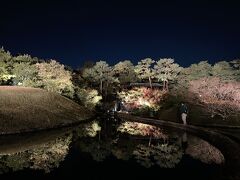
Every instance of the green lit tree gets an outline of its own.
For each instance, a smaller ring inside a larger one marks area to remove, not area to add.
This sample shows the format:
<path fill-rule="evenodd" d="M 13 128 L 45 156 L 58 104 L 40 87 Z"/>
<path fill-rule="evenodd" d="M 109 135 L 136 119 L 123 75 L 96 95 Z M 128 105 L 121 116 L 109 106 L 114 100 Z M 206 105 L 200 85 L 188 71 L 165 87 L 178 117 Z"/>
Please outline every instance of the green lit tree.
<path fill-rule="evenodd" d="M 114 72 L 112 68 L 105 62 L 107 61 L 98 61 L 100 62 L 96 62 L 96 64 L 91 68 L 87 68 L 83 71 L 83 75 L 82 76 L 88 81 L 92 82 L 92 84 L 95 84 L 99 86 L 99 91 L 102 95 L 103 93 L 103 88 L 105 92 L 105 96 L 107 94 L 110 83 L 112 85 L 117 84 L 119 83 L 118 79 L 114 77 Z"/>
<path fill-rule="evenodd" d="M 183 78 L 189 80 L 196 80 L 202 78 L 211 76 L 212 71 L 212 67 L 211 64 L 210 64 L 206 61 L 201 61 L 197 64 L 193 64 L 189 67 L 184 69 L 181 73 L 182 76 L 179 78 Z"/>
<path fill-rule="evenodd" d="M 235 69 L 240 70 L 240 59 L 236 59 L 230 62 Z"/>
<path fill-rule="evenodd" d="M 9 70 L 8 63 L 9 62 L 11 61 L 12 57 L 10 53 L 11 52 L 6 51 L 2 48 L 0 48 L 0 78 L 1 84 L 6 84 L 13 76 L 10 72 Z"/>
<path fill-rule="evenodd" d="M 234 75 L 236 80 L 239 81 L 240 79 L 240 59 L 236 59 L 230 62 L 230 63 L 234 70 Z"/>
<path fill-rule="evenodd" d="M 26 63 L 20 62 L 22 63 L 18 63 L 14 64 L 14 66 L 12 72 L 14 76 L 13 80 L 13 84 L 27 87 L 38 87 L 38 81 L 37 83 L 38 76 L 37 67 L 34 65 L 29 64 L 31 63 Z"/>
<path fill-rule="evenodd" d="M 136 80 L 136 74 L 134 70 L 134 66 L 131 61 L 127 60 L 123 61 L 121 61 L 115 65 L 113 70 L 114 70 L 115 77 L 117 77 L 118 78 L 121 85 L 123 85 L 131 82 L 135 82 Z"/>
<path fill-rule="evenodd" d="M 169 81 L 175 80 L 175 79 L 181 70 L 182 68 L 176 63 L 174 63 L 174 59 L 168 58 L 163 58 L 165 59 L 161 59 L 155 63 L 157 64 L 155 65 L 154 66 L 155 76 L 158 80 L 159 81 L 163 82 L 163 88 L 166 90 L 168 90 L 168 87 Z"/>
<path fill-rule="evenodd" d="M 155 61 L 150 58 L 145 58 L 147 59 L 144 59 L 137 63 L 139 64 L 135 66 L 135 71 L 139 79 L 145 80 L 146 79 L 148 80 L 151 88 L 152 88 L 152 78 L 154 77 L 154 73 L 152 67 L 153 63 L 155 63 Z"/>
<path fill-rule="evenodd" d="M 234 70 L 232 66 L 231 66 L 229 62 L 224 61 L 220 61 L 220 62 L 215 63 L 213 67 L 212 68 L 212 75 L 216 77 L 218 77 L 223 80 L 231 80 L 235 79 L 234 76 Z"/>
<path fill-rule="evenodd" d="M 39 82 L 39 86 L 49 91 L 59 93 L 66 96 L 71 97 L 73 97 L 74 92 L 74 88 L 71 80 L 72 76 L 70 71 L 65 70 L 64 65 L 62 65 L 56 61 L 54 60 L 49 61 L 51 62 L 37 63 L 36 65 L 38 72 Z"/>
<path fill-rule="evenodd" d="M 38 59 L 37 58 L 33 58 L 29 55 L 25 54 L 24 55 L 20 55 L 13 58 L 13 62 L 16 63 L 27 63 L 34 64 L 38 62 Z"/>
<path fill-rule="evenodd" d="M 210 77 L 212 73 L 212 68 L 211 64 L 210 64 L 206 61 L 201 61 L 197 64 L 193 64 L 186 68 L 182 68 L 182 69 L 178 76 L 177 77 L 177 81 L 175 85 L 175 90 L 180 93 L 180 91 L 184 93 L 186 92 L 186 90 L 189 86 L 189 82 L 193 80 L 196 80 L 202 78 Z"/>

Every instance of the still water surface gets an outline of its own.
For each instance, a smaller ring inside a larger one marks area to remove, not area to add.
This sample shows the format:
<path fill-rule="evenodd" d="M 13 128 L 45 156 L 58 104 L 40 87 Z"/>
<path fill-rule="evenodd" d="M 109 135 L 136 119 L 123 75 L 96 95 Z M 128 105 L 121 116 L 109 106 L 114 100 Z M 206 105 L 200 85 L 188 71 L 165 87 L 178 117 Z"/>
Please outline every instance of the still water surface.
<path fill-rule="evenodd" d="M 164 177 L 171 178 L 175 177 L 189 179 L 221 179 L 225 163 L 225 158 L 219 149 L 202 139 L 180 130 L 158 127 L 140 123 L 132 122 L 107 121 L 103 120 L 96 120 L 75 127 L 20 135 L 4 136 L 0 138 L 0 178 L 24 177 L 39 178 L 85 177 L 85 179 L 100 179 L 129 178 L 130 176 L 134 178 L 149 178 Z"/>

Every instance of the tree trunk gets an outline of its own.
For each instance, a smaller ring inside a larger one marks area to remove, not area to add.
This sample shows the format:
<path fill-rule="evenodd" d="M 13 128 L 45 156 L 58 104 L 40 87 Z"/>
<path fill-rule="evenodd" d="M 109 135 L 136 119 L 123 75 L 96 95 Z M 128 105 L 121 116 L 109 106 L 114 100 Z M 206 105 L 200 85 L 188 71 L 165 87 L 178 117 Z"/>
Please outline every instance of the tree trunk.
<path fill-rule="evenodd" d="M 152 89 L 152 86 L 151 77 L 149 77 L 150 88 Z"/>
<path fill-rule="evenodd" d="M 100 142 L 101 139 L 101 135 L 99 130 L 98 132 L 98 139 Z"/>
<path fill-rule="evenodd" d="M 107 81 L 106 83 L 105 95 L 106 101 L 107 99 L 108 93 L 108 89 L 109 83 Z"/>
<path fill-rule="evenodd" d="M 100 92 L 102 96 L 102 93 L 103 83 L 101 79 L 100 82 Z"/>
<path fill-rule="evenodd" d="M 166 88 L 167 92 L 168 90 L 168 81 L 165 82 Z"/>
<path fill-rule="evenodd" d="M 152 137 L 151 135 L 149 141 L 148 146 L 152 145 L 151 144 L 151 141 Z"/>
<path fill-rule="evenodd" d="M 163 81 L 163 90 L 167 89 L 166 88 L 165 85 L 165 81 Z"/>

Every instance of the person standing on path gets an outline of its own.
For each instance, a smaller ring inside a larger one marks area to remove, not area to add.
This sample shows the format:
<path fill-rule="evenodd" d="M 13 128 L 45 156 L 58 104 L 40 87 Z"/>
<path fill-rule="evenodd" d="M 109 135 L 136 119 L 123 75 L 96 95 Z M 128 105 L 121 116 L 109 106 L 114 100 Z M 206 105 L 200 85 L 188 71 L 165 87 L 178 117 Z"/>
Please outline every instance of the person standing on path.
<path fill-rule="evenodd" d="M 181 118 L 183 122 L 184 125 L 187 125 L 187 121 L 186 121 L 188 113 L 188 108 L 186 104 L 182 102 L 180 108 Z"/>

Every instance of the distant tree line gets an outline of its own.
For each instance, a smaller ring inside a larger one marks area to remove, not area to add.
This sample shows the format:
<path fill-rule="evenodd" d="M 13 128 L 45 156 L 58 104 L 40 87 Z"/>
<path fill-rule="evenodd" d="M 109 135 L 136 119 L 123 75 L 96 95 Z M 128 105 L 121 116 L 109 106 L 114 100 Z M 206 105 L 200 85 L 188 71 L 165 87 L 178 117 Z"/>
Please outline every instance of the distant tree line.
<path fill-rule="evenodd" d="M 36 87 L 45 89 L 52 92 L 56 92 L 69 97 L 72 98 L 74 94 L 74 88 L 73 84 L 71 80 L 72 79 L 72 75 L 71 71 L 65 69 L 65 66 L 54 60 L 45 61 L 37 58 L 33 58 L 29 55 L 25 55 L 13 56 L 8 51 L 7 53 L 2 47 L 0 50 L 0 81 L 1 85 L 12 85 L 30 87 Z"/>
<path fill-rule="evenodd" d="M 212 83 L 210 78 L 217 78 L 219 79 L 218 83 L 223 84 L 240 81 L 240 60 L 238 59 L 231 61 L 221 61 L 211 65 L 206 61 L 202 61 L 185 68 L 180 66 L 171 58 L 162 58 L 158 60 L 154 60 L 150 58 L 141 59 L 135 66 L 130 60 L 119 61 L 115 66 L 110 66 L 106 61 L 90 62 L 86 62 L 83 67 L 75 70 L 61 64 L 55 60 L 44 60 L 28 55 L 23 55 L 13 56 L 2 48 L 0 50 L 0 85 L 10 85 L 32 87 L 42 88 L 52 92 L 58 93 L 73 99 L 91 108 L 94 108 L 93 104 L 95 104 L 101 99 L 107 100 L 108 98 L 115 95 L 125 87 L 131 83 L 136 82 L 144 83 L 148 82 L 151 89 L 152 87 L 152 83 L 158 83 L 162 84 L 163 90 L 167 92 L 171 91 L 183 94 L 191 89 L 196 94 L 200 94 L 197 91 L 200 87 L 196 88 L 194 81 L 205 81 L 205 88 L 201 87 L 201 90 L 208 91 L 207 87 L 208 83 Z M 190 88 L 194 86 L 195 88 Z"/>
<path fill-rule="evenodd" d="M 224 81 L 240 81 L 240 60 L 235 60 L 230 62 L 224 61 L 220 61 L 213 65 L 210 64 L 206 61 L 202 61 L 197 64 L 193 64 L 186 68 L 181 67 L 170 58 L 164 58 L 157 61 L 148 58 L 138 61 L 138 63 L 135 67 L 130 60 L 121 61 L 112 67 L 108 65 L 106 61 L 101 61 L 97 62 L 90 67 L 87 67 L 80 70 L 76 71 L 77 79 L 83 84 L 89 87 L 93 87 L 99 90 L 100 93 L 103 94 L 103 88 L 105 93 L 107 93 L 113 89 L 120 89 L 126 85 L 132 82 L 149 82 L 151 88 L 153 82 L 158 82 L 162 84 L 164 90 L 169 91 L 169 83 L 171 84 L 172 88 L 176 86 L 184 86 L 184 87 L 188 86 L 190 81 L 199 79 L 205 77 L 217 77 Z"/>

